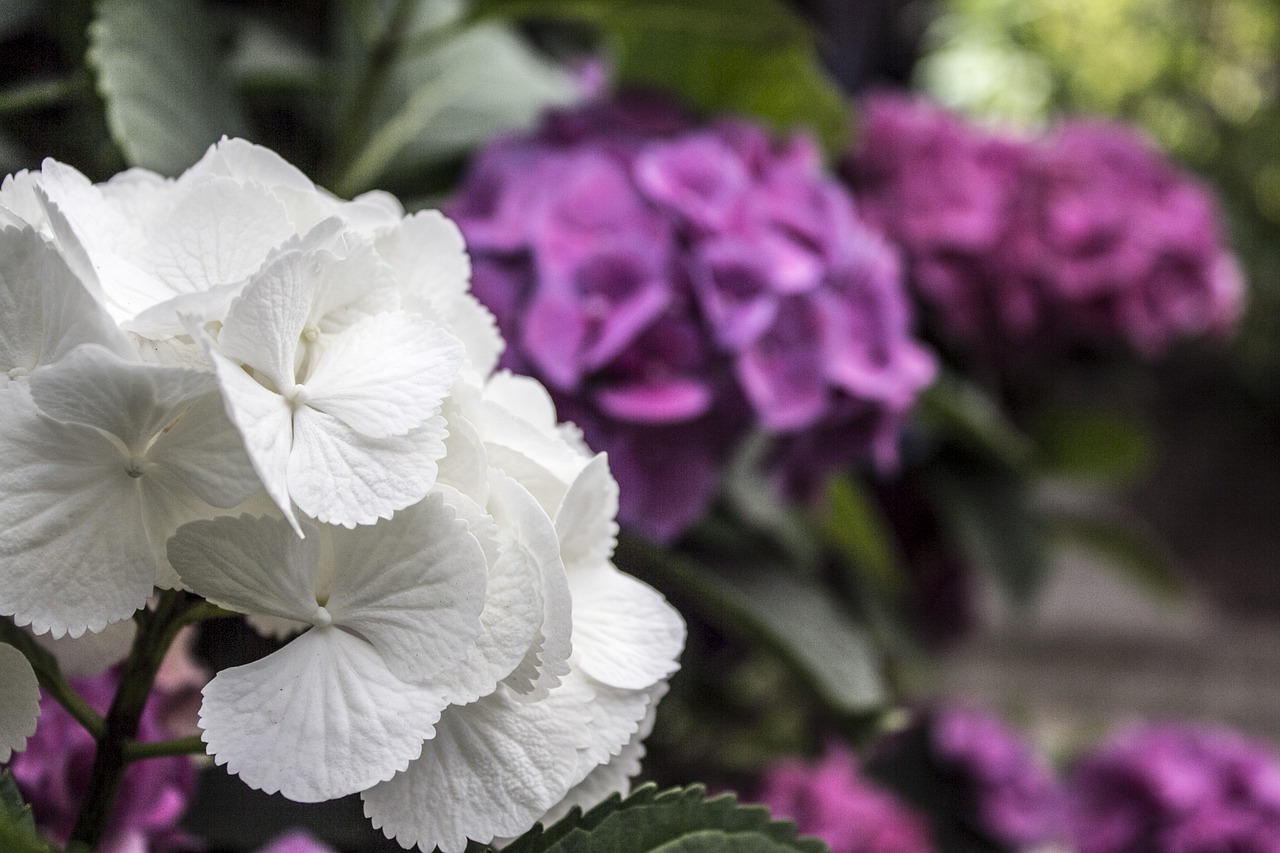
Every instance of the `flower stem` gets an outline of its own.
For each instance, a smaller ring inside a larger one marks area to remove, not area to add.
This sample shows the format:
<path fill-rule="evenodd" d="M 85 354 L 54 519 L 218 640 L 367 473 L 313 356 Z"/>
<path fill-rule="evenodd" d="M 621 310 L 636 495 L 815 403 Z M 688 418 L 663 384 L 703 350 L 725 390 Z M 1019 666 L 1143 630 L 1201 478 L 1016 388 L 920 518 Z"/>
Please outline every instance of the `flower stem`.
<path fill-rule="evenodd" d="M 126 753 L 130 742 L 134 740 L 161 661 L 195 603 L 184 593 L 173 589 L 161 593 L 155 608 L 141 610 L 134 616 L 138 629 L 130 655 L 124 664 L 118 689 L 106 718 L 103 731 L 99 738 L 87 792 L 70 839 L 96 849 L 105 830 L 127 762 Z"/>
<path fill-rule="evenodd" d="M 206 746 L 199 735 L 184 738 L 150 742 L 138 742 L 134 741 L 126 743 L 124 749 L 124 761 L 128 763 L 145 759 L 183 755 L 205 754 Z"/>
<path fill-rule="evenodd" d="M 366 135 L 369 118 L 404 44 L 404 32 L 411 22 L 418 5 L 417 0 L 398 0 L 384 29 L 369 50 L 369 57 L 356 83 L 346 107 L 339 121 L 336 161 L 339 165 L 333 174 L 344 175 L 357 156 Z"/>

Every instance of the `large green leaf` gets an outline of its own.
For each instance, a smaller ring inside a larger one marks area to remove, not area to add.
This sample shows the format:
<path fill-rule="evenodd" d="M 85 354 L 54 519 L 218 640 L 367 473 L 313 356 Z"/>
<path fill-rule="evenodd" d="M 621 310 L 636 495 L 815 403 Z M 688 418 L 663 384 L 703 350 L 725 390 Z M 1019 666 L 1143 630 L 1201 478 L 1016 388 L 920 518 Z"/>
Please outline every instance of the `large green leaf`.
<path fill-rule="evenodd" d="M 342 194 L 351 195 L 372 187 L 389 173 L 411 171 L 465 151 L 504 131 L 530 127 L 548 107 L 570 104 L 580 93 L 570 74 L 538 54 L 508 26 L 494 21 L 455 31 L 448 21 L 435 27 L 447 32 L 432 49 L 409 51 L 392 68 L 385 91 L 374 110 L 371 132 L 336 188 Z M 430 44 L 431 30 L 423 30 L 410 37 Z"/>
<path fill-rule="evenodd" d="M 548 0 L 479 0 L 474 13 L 482 17 L 559 18 L 591 24 L 603 31 L 615 57 L 619 83 L 648 85 L 673 90 L 702 111 L 745 114 L 757 118 L 780 130 L 802 127 L 814 133 L 831 155 L 843 151 L 849 140 L 849 115 L 844 96 L 821 69 L 810 30 L 796 13 L 779 0 Z"/>
<path fill-rule="evenodd" d="M 200 158 L 208 146 L 223 136 L 246 136 L 246 123 L 239 103 L 224 71 L 215 30 L 198 0 L 99 0 L 90 30 L 89 63 L 96 70 L 98 90 L 104 100 L 109 128 L 127 163 L 170 175 L 179 173 Z"/>
<path fill-rule="evenodd" d="M 848 560 L 857 573 L 883 595 L 894 596 L 903 592 L 905 580 L 891 528 L 872 495 L 863 483 L 850 473 L 832 479 L 828 485 L 823 520 L 827 538 Z"/>
<path fill-rule="evenodd" d="M 702 785 L 671 789 L 658 794 L 656 786 L 646 785 L 624 799 L 615 794 L 584 814 L 576 809 L 550 828 L 536 827 L 504 849 L 513 853 L 656 853 L 660 850 L 678 853 L 824 853 L 826 846 L 816 839 L 797 838 L 794 824 L 788 821 L 773 821 L 765 807 L 740 805 L 731 793 L 708 798 Z"/>

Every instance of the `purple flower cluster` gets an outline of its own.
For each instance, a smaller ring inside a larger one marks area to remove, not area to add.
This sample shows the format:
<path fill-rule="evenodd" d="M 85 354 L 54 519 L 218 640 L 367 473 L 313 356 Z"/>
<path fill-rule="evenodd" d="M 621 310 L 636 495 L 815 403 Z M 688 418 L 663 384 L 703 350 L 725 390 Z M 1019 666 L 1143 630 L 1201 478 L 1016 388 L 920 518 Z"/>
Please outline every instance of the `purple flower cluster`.
<path fill-rule="evenodd" d="M 893 795 L 863 778 L 851 753 L 843 747 L 831 746 L 823 758 L 812 764 L 788 761 L 777 764 L 766 773 L 757 800 L 770 808 L 775 817 L 792 819 L 802 834 L 815 836 L 825 841 L 834 853 L 928 853 L 933 850 L 926 821 L 914 814 Z"/>
<path fill-rule="evenodd" d="M 59 845 L 67 843 L 88 785 L 96 747 L 92 736 L 53 699 L 45 694 L 40 701 L 40 715 L 35 735 L 28 741 L 24 751 L 15 755 L 9 767 L 26 802 L 30 804 L 38 827 Z M 190 848 L 194 842 L 178 825 L 195 788 L 197 770 L 186 755 L 135 762 L 125 772 L 99 853 L 159 853 Z M 171 726 L 174 696 L 158 690 L 151 695 L 142 717 L 138 734 L 140 740 L 161 740 L 187 733 Z M 98 714 L 107 713 L 119 679 L 118 666 L 92 678 L 72 679 L 72 686 Z"/>
<path fill-rule="evenodd" d="M 1130 128 L 1093 121 L 1069 121 L 1044 138 L 1020 139 L 975 128 L 924 100 L 884 94 L 866 100 L 860 144 L 847 160 L 847 174 L 866 215 L 899 241 L 908 253 L 912 283 L 955 339 L 985 347 L 1018 350 L 1065 344 L 1122 342 L 1151 358 L 1182 337 L 1229 334 L 1243 309 L 1244 285 L 1236 263 L 1224 245 L 1216 204 L 1207 189 L 1178 169 Z"/>
<path fill-rule="evenodd" d="M 974 795 L 979 826 L 984 835 L 1012 849 L 1021 849 L 1060 840 L 1063 828 L 1062 817 L 1063 792 L 1055 774 L 1040 754 L 1000 718 L 988 712 L 958 705 L 934 709 L 927 716 L 934 755 L 952 772 L 962 777 Z"/>
<path fill-rule="evenodd" d="M 664 100 L 634 96 L 550 116 L 536 135 L 501 139 L 481 151 L 449 212 L 463 230 L 473 261 L 473 292 L 492 309 L 509 344 L 504 366 L 540 377 L 552 391 L 562 416 L 579 424 L 591 445 L 607 450 L 622 490 L 621 521 L 653 536 L 668 540 L 701 516 L 712 497 L 726 455 L 753 425 L 784 438 L 780 474 L 875 458 L 891 461 L 904 414 L 934 374 L 933 357 L 909 336 L 910 317 L 895 251 L 859 218 L 846 191 L 821 173 L 819 153 L 806 138 L 775 143 L 760 128 L 737 120 L 700 127 Z"/>
<path fill-rule="evenodd" d="M 1280 850 L 1280 764 L 1271 749 L 1230 731 L 1200 726 L 1167 724 L 1132 729 L 1119 734 L 1079 762 L 1070 780 L 1071 795 L 1068 811 L 1075 847 L 1081 853 L 1134 853 L 1142 850 L 1163 853 L 1275 853 Z"/>

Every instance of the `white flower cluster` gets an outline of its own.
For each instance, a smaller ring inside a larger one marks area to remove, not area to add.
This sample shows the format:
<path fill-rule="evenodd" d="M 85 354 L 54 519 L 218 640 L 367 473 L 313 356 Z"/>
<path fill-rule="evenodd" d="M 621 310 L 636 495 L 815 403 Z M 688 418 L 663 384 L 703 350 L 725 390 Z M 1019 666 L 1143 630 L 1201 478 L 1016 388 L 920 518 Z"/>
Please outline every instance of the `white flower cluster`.
<path fill-rule="evenodd" d="M 360 792 L 371 821 L 405 846 L 461 852 L 468 842 L 518 835 L 544 815 L 625 787 L 638 768 L 642 740 L 683 644 L 684 623 L 660 595 L 611 564 L 618 491 L 603 456 L 590 454 L 573 428 L 557 424 L 551 400 L 537 382 L 493 370 L 502 345 L 490 316 L 468 292 L 469 264 L 458 229 L 436 211 L 408 215 L 385 193 L 340 202 L 269 150 L 226 139 L 177 180 L 134 169 L 97 186 L 63 163 L 8 177 L 0 191 L 0 546 L 0 614 L 52 637 L 100 631 L 144 606 L 154 587 L 186 588 L 290 641 L 265 659 L 220 672 L 205 689 L 200 721 L 209 753 L 253 787 L 311 803 Z M 35 681 L 21 656 L 0 645 L 0 735 L 0 760 L 20 745 L 33 727 Z"/>

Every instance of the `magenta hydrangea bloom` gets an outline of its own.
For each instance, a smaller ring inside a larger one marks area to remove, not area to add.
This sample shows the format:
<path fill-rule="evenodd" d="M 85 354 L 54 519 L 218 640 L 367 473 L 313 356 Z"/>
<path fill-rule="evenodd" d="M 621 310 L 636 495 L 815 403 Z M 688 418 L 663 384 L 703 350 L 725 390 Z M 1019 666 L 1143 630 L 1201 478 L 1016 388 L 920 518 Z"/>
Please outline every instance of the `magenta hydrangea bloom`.
<path fill-rule="evenodd" d="M 1079 761 L 1069 781 L 1069 817 L 1075 848 L 1082 853 L 1115 853 L 1150 850 L 1165 853 L 1274 853 L 1280 850 L 1280 764 L 1271 748 L 1226 729 L 1184 724 L 1166 724 L 1131 728 L 1118 734 Z"/>
<path fill-rule="evenodd" d="M 973 795 L 981 832 L 1013 850 L 1060 841 L 1063 833 L 1063 792 L 1057 777 L 1039 752 L 1001 718 L 987 711 L 959 705 L 935 708 L 926 715 L 935 756 L 951 771 L 964 778 Z"/>
<path fill-rule="evenodd" d="M 1131 128 L 1094 121 L 1068 121 L 1043 139 L 1020 139 L 973 127 L 925 100 L 881 93 L 866 100 L 862 140 L 847 162 L 847 173 L 868 217 L 883 226 L 908 252 L 914 286 L 954 338 L 990 349 L 1025 351 L 1058 345 L 1122 343 L 1151 358 L 1179 339 L 1203 335 L 1224 336 L 1233 329 L 1242 309 L 1244 286 L 1237 264 L 1224 244 L 1218 210 L 1209 190 L 1168 161 Z"/>
<path fill-rule="evenodd" d="M 815 836 L 826 842 L 834 853 L 930 853 L 933 849 L 926 821 L 913 813 L 892 794 L 861 777 L 854 755 L 846 748 L 833 744 L 819 761 L 809 764 L 793 761 L 779 762 L 765 773 L 757 800 L 770 808 L 774 816 L 793 820 L 802 834 Z"/>
<path fill-rule="evenodd" d="M 703 515 L 727 455 L 753 425 L 780 437 L 779 477 L 873 458 L 890 464 L 905 414 L 934 373 L 933 356 L 909 336 L 911 319 L 895 250 L 860 219 L 846 190 L 822 173 L 819 152 L 805 137 L 774 141 L 761 128 L 738 120 L 698 126 L 667 100 L 635 95 L 550 115 L 535 135 L 504 138 L 481 150 L 449 212 L 465 234 L 473 260 L 473 292 L 491 308 L 509 344 L 503 365 L 539 377 L 550 388 L 563 416 L 579 424 L 591 445 L 606 450 L 622 488 L 620 521 L 661 539 L 670 539 Z"/>
<path fill-rule="evenodd" d="M 41 831 L 58 844 L 67 843 L 87 789 L 96 745 L 86 730 L 50 696 L 42 695 L 37 729 L 23 752 L 15 754 L 9 768 Z M 100 853 L 157 853 L 199 846 L 178 825 L 193 794 L 197 775 L 193 761 L 185 755 L 136 761 L 124 773 L 113 811 L 99 849 Z M 142 741 L 163 740 L 187 733 L 171 728 L 175 701 L 182 698 L 157 689 L 148 700 L 137 735 Z M 100 714 L 107 713 L 119 680 L 119 666 L 94 677 L 70 680 L 74 689 Z"/>

